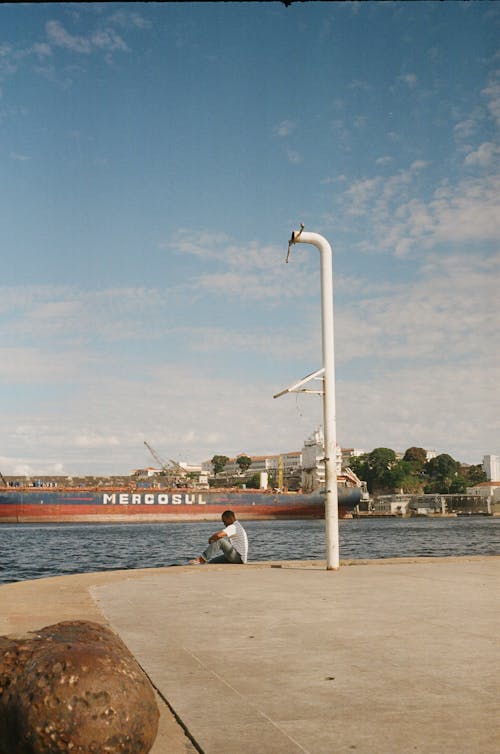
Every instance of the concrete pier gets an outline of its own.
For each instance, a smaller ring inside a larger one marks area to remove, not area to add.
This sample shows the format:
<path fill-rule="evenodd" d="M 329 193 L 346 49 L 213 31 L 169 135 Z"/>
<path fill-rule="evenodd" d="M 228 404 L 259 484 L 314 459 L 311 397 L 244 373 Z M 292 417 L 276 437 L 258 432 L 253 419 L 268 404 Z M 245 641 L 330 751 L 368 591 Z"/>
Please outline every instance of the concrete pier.
<path fill-rule="evenodd" d="M 61 620 L 84 619 L 105 623 L 120 635 L 156 687 L 162 712 L 160 731 L 151 753 L 286 754 L 305 752 L 312 754 L 496 754 L 499 748 L 500 726 L 498 713 L 500 650 L 500 557 L 398 559 L 345 563 L 338 572 L 327 571 L 319 561 L 183 567 L 89 574 L 9 584 L 0 587 L 0 634 L 18 635 Z"/>

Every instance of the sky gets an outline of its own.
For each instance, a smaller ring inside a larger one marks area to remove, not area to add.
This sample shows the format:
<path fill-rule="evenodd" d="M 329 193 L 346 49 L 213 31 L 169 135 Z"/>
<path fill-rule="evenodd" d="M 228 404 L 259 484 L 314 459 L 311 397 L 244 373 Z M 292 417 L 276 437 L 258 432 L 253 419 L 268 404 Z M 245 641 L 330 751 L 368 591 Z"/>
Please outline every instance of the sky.
<path fill-rule="evenodd" d="M 500 454 L 499 391 L 499 180 L 500 58 L 497 46 L 500 6 L 487 2 L 240 3 L 2 4 L 0 9 L 0 470 L 5 474 L 126 474 L 154 463 L 143 442 L 147 441 L 162 458 L 197 463 L 216 455 L 275 454 L 298 450 L 322 421 L 321 397 L 294 393 L 275 400 L 272 396 L 322 366 L 319 252 L 313 245 L 295 244 L 286 265 L 287 239 L 300 225 L 327 238 L 333 249 L 337 439 L 340 446 L 364 449 L 425 447 L 467 463 L 481 463 L 484 453 Z"/>

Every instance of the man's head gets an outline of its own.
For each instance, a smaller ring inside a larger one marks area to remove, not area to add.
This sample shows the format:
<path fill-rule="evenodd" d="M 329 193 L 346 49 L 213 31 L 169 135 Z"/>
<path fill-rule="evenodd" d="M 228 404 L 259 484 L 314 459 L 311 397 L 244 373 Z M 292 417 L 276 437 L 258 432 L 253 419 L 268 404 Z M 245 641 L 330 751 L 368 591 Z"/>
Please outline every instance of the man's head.
<path fill-rule="evenodd" d="M 222 520 L 225 526 L 228 526 L 233 523 L 236 519 L 234 512 L 230 510 L 226 510 L 222 515 Z"/>

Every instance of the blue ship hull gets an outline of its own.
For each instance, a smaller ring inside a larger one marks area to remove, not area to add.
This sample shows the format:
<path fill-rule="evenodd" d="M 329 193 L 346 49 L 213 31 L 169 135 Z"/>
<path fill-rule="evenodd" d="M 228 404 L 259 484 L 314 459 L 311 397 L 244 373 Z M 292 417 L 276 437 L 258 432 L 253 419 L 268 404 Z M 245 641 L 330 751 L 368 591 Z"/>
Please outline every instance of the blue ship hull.
<path fill-rule="evenodd" d="M 264 519 L 324 518 L 324 498 L 318 493 L 307 494 L 295 493 L 279 494 L 255 491 L 203 491 L 164 489 L 70 489 L 62 490 L 51 488 L 0 488 L 0 523 L 73 522 L 89 522 L 186 521 L 219 519 L 224 510 L 232 509 L 241 520 Z M 339 516 L 343 517 L 352 513 L 360 501 L 360 490 L 356 487 L 338 486 Z"/>

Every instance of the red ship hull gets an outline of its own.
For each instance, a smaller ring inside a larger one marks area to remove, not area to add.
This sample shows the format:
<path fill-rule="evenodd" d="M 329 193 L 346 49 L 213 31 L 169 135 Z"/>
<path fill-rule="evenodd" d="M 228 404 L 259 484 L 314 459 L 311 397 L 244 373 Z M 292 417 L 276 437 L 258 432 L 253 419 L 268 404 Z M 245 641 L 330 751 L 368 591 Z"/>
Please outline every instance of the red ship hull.
<path fill-rule="evenodd" d="M 245 491 L 198 492 L 174 490 L 60 490 L 39 488 L 41 489 L 18 490 L 8 489 L 0 490 L 0 523 L 29 523 L 162 522 L 177 521 L 218 520 L 224 510 L 233 509 L 241 520 L 264 519 L 307 519 L 324 517 L 324 499 L 318 494 L 279 494 Z M 360 500 L 357 488 L 339 488 L 339 517 L 350 514 Z"/>

